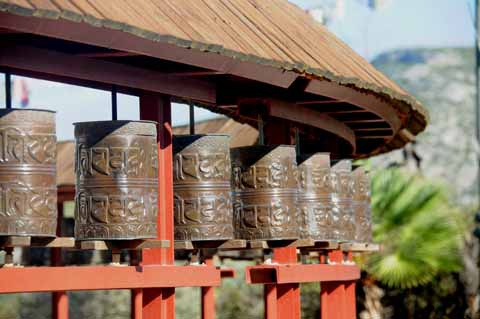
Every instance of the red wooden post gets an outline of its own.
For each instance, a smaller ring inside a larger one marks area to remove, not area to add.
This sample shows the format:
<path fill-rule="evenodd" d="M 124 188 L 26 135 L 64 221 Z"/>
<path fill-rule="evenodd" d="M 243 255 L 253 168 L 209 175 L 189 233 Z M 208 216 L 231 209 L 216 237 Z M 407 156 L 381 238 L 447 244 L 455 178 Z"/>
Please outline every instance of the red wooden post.
<path fill-rule="evenodd" d="M 202 319 L 214 319 L 216 314 L 215 311 L 215 302 L 214 287 L 201 287 L 201 303 L 202 315 Z M 206 259 L 205 260 L 205 264 L 209 265 L 213 265 L 213 260 L 212 258 L 208 258 Z"/>
<path fill-rule="evenodd" d="M 131 319 L 142 319 L 142 310 L 143 290 L 141 289 L 132 289 L 131 292 Z"/>
<path fill-rule="evenodd" d="M 52 319 L 68 319 L 68 296 L 66 291 L 60 291 L 56 292 L 52 292 Z M 62 253 L 61 248 L 51 248 L 51 266 L 62 266 Z M 58 213 L 56 235 L 61 237 L 61 226 L 63 218 L 63 201 L 61 198 L 57 203 L 57 209 Z"/>
<path fill-rule="evenodd" d="M 265 284 L 264 287 L 264 308 L 265 306 L 264 314 L 264 318 L 267 319 L 276 319 L 277 317 L 277 285 L 271 284 Z"/>
<path fill-rule="evenodd" d="M 170 97 L 151 93 L 146 93 L 140 96 L 140 118 L 143 120 L 150 120 L 158 122 L 158 181 L 159 179 L 158 216 L 157 222 L 158 228 L 158 239 L 165 239 L 170 240 L 171 244 L 170 248 L 146 249 L 143 252 L 143 264 L 174 264 L 173 225 L 173 170 L 172 147 L 171 106 Z M 142 299 L 143 310 L 142 313 L 142 319 L 171 319 L 175 318 L 175 292 L 174 288 L 164 288 L 160 289 L 144 289 Z"/>
<path fill-rule="evenodd" d="M 293 283 L 291 284 L 280 284 L 276 285 L 276 305 L 266 305 L 266 309 L 273 306 L 277 311 L 275 318 L 282 319 L 300 319 L 300 288 L 298 283 Z M 284 248 L 274 249 L 273 261 L 277 263 L 289 264 L 293 264 L 297 263 L 297 255 L 295 247 Z"/>
<path fill-rule="evenodd" d="M 347 293 L 346 284 L 354 287 L 354 283 L 346 282 L 334 282 L 327 282 L 321 283 L 321 319 L 354 319 L 356 315 L 355 312 L 355 291 L 353 291 L 353 306 L 352 303 L 351 289 L 348 291 L 350 298 L 347 298 Z M 342 263 L 343 261 L 343 251 L 335 251 L 329 252 L 328 256 L 329 262 Z"/>

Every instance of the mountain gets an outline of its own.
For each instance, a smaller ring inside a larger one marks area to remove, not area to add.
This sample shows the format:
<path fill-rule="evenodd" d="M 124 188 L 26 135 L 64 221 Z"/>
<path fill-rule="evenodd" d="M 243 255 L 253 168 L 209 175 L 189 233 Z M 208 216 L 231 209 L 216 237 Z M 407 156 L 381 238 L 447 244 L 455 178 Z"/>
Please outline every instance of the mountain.
<path fill-rule="evenodd" d="M 427 108 L 430 114 L 430 123 L 425 132 L 418 137 L 414 147 L 417 154 L 422 158 L 421 165 L 421 171 L 425 176 L 442 178 L 451 191 L 453 199 L 462 204 L 470 204 L 475 203 L 477 194 L 477 161 L 476 156 L 478 148 L 475 138 L 475 108 L 474 104 L 475 94 L 475 60 L 473 48 L 440 48 L 436 49 L 418 49 L 396 50 L 379 55 L 371 62 L 379 69 L 413 95 Z M 379 157 L 374 162 L 390 163 L 403 160 L 402 151 L 398 151 Z"/>

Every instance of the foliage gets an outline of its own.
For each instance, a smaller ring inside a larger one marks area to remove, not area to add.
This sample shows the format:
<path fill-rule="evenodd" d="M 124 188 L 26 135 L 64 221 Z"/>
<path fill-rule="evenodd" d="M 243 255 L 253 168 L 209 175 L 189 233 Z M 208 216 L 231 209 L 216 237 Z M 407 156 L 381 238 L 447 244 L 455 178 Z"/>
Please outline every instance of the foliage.
<path fill-rule="evenodd" d="M 372 208 L 374 231 L 374 240 L 383 245 L 383 250 L 369 257 L 365 265 L 368 272 L 386 285 L 392 287 L 408 288 L 426 284 L 431 281 L 439 273 L 455 272 L 461 270 L 461 260 L 460 256 L 463 231 L 459 213 L 448 204 L 445 189 L 439 185 L 416 175 L 407 174 L 399 169 L 380 170 L 372 179 Z"/>

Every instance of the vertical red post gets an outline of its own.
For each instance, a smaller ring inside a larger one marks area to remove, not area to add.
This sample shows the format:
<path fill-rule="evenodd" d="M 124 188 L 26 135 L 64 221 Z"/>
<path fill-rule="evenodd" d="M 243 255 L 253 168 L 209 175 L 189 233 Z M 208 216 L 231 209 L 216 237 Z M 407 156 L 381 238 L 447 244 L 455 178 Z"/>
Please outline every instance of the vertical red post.
<path fill-rule="evenodd" d="M 142 312 L 143 290 L 141 289 L 132 289 L 131 292 L 131 319 L 142 319 Z"/>
<path fill-rule="evenodd" d="M 266 305 L 266 309 L 270 307 L 276 307 L 277 315 L 276 313 L 276 318 L 281 319 L 299 319 L 301 315 L 300 300 L 300 288 L 298 283 L 294 283 L 292 284 L 280 284 L 276 285 L 276 305 Z M 295 247 L 288 247 L 286 248 L 282 248 L 274 249 L 273 261 L 278 263 L 289 264 L 297 263 L 297 255 Z"/>
<path fill-rule="evenodd" d="M 346 282 L 326 282 L 321 284 L 321 319 L 355 319 L 355 310 L 353 310 L 353 317 L 351 317 L 352 311 L 350 301 L 347 297 L 346 288 Z M 343 263 L 343 251 L 333 251 L 328 254 L 329 261 L 333 263 Z M 355 292 L 353 292 L 353 297 L 355 300 Z"/>
<path fill-rule="evenodd" d="M 265 285 L 264 286 L 264 302 L 265 306 L 264 315 L 264 319 L 277 319 L 277 285 L 271 284 L 267 284 Z"/>
<path fill-rule="evenodd" d="M 214 319 L 216 314 L 215 311 L 215 302 L 214 287 L 201 287 L 201 301 L 202 319 Z M 213 260 L 212 258 L 208 258 L 206 259 L 205 260 L 205 264 L 208 265 L 213 265 Z"/>
<path fill-rule="evenodd" d="M 60 291 L 56 292 L 52 292 L 52 319 L 68 319 L 68 296 L 66 291 Z M 61 248 L 51 248 L 51 266 L 62 266 L 62 253 Z M 57 213 L 58 211 L 56 234 L 57 236 L 61 236 L 61 226 L 63 218 L 63 200 L 57 201 Z"/>
<path fill-rule="evenodd" d="M 140 96 L 140 119 L 145 120 L 150 120 L 158 122 L 158 194 L 158 216 L 157 220 L 158 230 L 158 239 L 163 239 L 170 240 L 171 244 L 169 248 L 144 249 L 142 264 L 174 264 L 173 227 L 173 169 L 172 146 L 171 106 L 170 97 L 152 93 L 145 93 Z M 142 295 L 142 319 L 171 319 L 175 318 L 175 292 L 174 288 L 158 288 L 153 289 L 144 289 Z"/>
<path fill-rule="evenodd" d="M 265 316 L 269 319 L 300 319 L 300 288 L 298 283 L 294 284 L 287 284 L 269 285 L 265 289 Z M 277 119 L 275 123 L 270 122 L 266 122 L 264 127 L 265 143 L 270 145 L 281 144 L 292 144 L 296 142 L 292 137 L 289 124 L 285 121 Z M 297 255 L 295 247 L 282 248 L 274 249 L 273 261 L 278 263 L 287 264 L 297 263 Z"/>

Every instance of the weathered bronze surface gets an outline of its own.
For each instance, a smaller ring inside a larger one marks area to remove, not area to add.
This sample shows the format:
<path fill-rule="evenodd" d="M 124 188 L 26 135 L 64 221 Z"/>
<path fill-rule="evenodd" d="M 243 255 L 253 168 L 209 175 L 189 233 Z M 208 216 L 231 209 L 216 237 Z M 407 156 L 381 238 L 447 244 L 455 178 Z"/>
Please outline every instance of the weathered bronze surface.
<path fill-rule="evenodd" d="M 332 209 L 332 181 L 330 173 L 330 157 L 328 153 L 315 153 L 317 154 L 302 156 L 299 160 L 298 171 L 299 185 L 298 206 L 300 211 L 299 218 L 301 237 L 311 238 L 317 240 L 330 240 L 334 239 L 333 230 L 337 226 L 333 220 Z"/>
<path fill-rule="evenodd" d="M 355 217 L 355 241 L 365 243 L 372 242 L 372 232 L 371 211 L 371 207 L 370 203 L 371 199 L 370 188 L 370 180 L 368 174 L 363 167 L 358 167 L 352 172 L 353 180 L 353 199 L 352 204 Z"/>
<path fill-rule="evenodd" d="M 157 212 L 158 180 L 158 151 L 156 139 L 156 126 L 154 122 L 138 121 L 101 121 L 92 122 L 75 123 L 76 153 L 75 170 L 76 174 L 75 237 L 81 240 L 89 240 L 100 239 L 105 240 L 153 238 L 157 236 L 157 226 L 156 222 Z"/>
<path fill-rule="evenodd" d="M 175 240 L 224 240 L 233 239 L 233 224 L 231 190 L 231 166 L 229 148 L 230 137 L 226 135 L 181 135 L 173 137 L 174 168 L 174 234 Z"/>
<path fill-rule="evenodd" d="M 231 149 L 234 196 L 234 220 L 235 234 L 237 238 L 250 240 L 257 239 L 294 239 L 299 237 L 297 199 L 298 190 L 296 156 L 294 146 L 250 146 Z"/>
<path fill-rule="evenodd" d="M 1 109 L 0 114 L 0 185 L 1 189 L 0 198 L 0 235 L 31 236 L 55 236 L 57 219 L 56 157 L 55 113 L 51 111 L 20 109 Z"/>
<path fill-rule="evenodd" d="M 353 181 L 351 173 L 352 164 L 350 160 L 342 160 L 335 164 L 331 169 L 332 187 L 332 200 L 333 206 L 332 213 L 333 225 L 332 229 L 333 233 L 333 239 L 344 241 L 351 241 L 355 240 L 355 218 L 352 205 L 353 189 Z"/>

